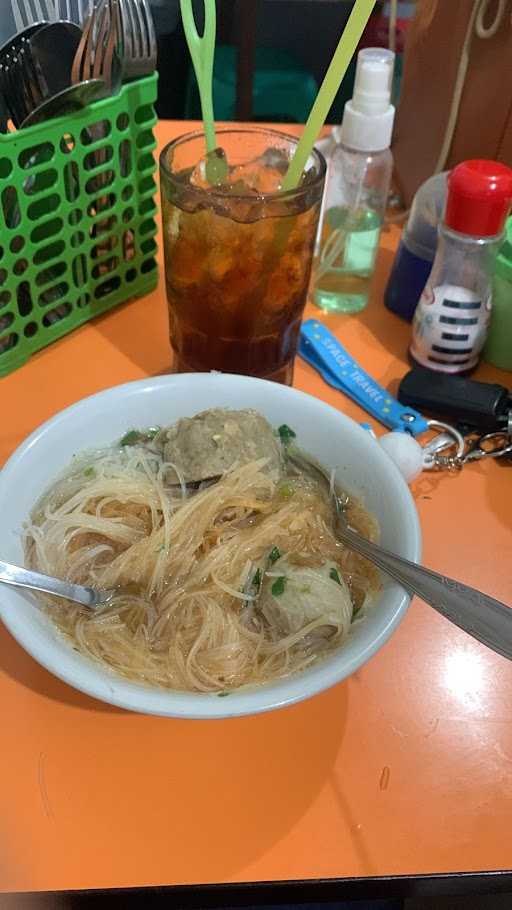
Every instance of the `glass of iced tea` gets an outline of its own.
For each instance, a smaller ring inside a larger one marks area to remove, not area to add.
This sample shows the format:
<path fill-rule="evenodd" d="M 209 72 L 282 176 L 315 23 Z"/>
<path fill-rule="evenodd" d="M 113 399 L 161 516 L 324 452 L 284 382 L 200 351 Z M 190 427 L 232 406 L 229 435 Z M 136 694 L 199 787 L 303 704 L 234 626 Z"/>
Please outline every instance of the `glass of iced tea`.
<path fill-rule="evenodd" d="M 160 161 L 165 271 L 174 372 L 217 370 L 251 375 L 291 384 L 301 320 L 306 300 L 326 168 L 324 158 L 314 150 L 309 159 L 299 188 L 283 192 L 280 187 L 298 140 L 276 131 L 257 128 L 218 130 L 216 139 L 222 152 L 213 167 L 205 159 L 204 133 L 190 133 L 164 147 Z"/>

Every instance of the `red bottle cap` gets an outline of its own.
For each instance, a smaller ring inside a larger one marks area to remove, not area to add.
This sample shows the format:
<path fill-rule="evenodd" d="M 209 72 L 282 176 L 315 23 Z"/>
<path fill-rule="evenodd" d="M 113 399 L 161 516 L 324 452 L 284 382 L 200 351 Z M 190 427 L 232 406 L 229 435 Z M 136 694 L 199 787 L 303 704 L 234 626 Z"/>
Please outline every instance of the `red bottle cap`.
<path fill-rule="evenodd" d="M 448 194 L 444 221 L 447 226 L 457 232 L 476 237 L 493 236 L 501 233 L 512 204 L 512 170 L 504 164 L 487 160 L 476 159 L 460 163 L 450 173 L 448 179 Z"/>

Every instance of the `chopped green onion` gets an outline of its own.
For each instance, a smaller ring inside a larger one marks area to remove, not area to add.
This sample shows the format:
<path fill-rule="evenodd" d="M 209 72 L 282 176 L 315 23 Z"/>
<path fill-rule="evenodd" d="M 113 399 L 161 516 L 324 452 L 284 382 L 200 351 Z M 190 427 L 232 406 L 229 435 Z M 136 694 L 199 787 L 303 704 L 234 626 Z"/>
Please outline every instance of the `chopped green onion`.
<path fill-rule="evenodd" d="M 290 427 L 284 424 L 278 428 L 278 432 L 282 443 L 286 446 L 291 440 L 296 438 L 296 434 Z"/>
<path fill-rule="evenodd" d="M 335 568 L 331 568 L 330 572 L 329 573 L 330 578 L 336 582 L 340 585 L 341 585 L 341 580 L 338 572 Z"/>
<path fill-rule="evenodd" d="M 268 558 L 270 563 L 272 564 L 276 562 L 281 556 L 281 553 L 277 546 L 274 546 L 270 553 Z"/>
<path fill-rule="evenodd" d="M 121 446 L 129 446 L 153 440 L 160 430 L 160 427 L 152 427 L 145 431 L 130 430 L 123 437 L 120 442 Z"/>
<path fill-rule="evenodd" d="M 89 477 L 94 477 L 96 474 L 95 468 L 91 466 L 90 466 L 85 469 L 84 470 L 84 476 Z"/>
<path fill-rule="evenodd" d="M 295 493 L 295 487 L 290 483 L 284 483 L 279 487 L 278 492 L 281 497 L 285 499 L 291 498 Z"/>
<path fill-rule="evenodd" d="M 228 691 L 223 691 L 218 693 L 217 692 L 218 697 L 226 697 L 230 695 L 231 693 Z"/>
<path fill-rule="evenodd" d="M 252 585 L 259 589 L 261 585 L 262 576 L 261 574 L 261 570 L 258 568 L 253 578 Z"/>
<path fill-rule="evenodd" d="M 281 576 L 276 579 L 271 588 L 272 595 L 276 597 L 282 595 L 284 592 L 286 584 L 286 576 Z"/>
<path fill-rule="evenodd" d="M 141 434 L 135 430 L 131 430 L 126 433 L 121 440 L 120 443 L 121 446 L 129 446 L 134 445 L 140 441 Z"/>

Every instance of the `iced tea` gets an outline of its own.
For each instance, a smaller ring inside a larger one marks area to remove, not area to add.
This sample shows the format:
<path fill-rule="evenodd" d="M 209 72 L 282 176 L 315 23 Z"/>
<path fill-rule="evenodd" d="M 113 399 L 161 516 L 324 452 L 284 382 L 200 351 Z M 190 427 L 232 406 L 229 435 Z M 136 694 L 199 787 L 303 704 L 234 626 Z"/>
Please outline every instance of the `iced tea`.
<path fill-rule="evenodd" d="M 324 159 L 313 152 L 299 189 L 282 193 L 280 186 L 297 141 L 278 132 L 256 129 L 218 131 L 218 142 L 226 155 L 227 171 L 222 183 L 213 186 L 208 182 L 202 133 L 188 135 L 165 148 L 161 158 L 162 206 L 166 280 L 171 342 L 174 354 L 174 371 L 219 371 L 241 373 L 291 383 L 301 320 L 307 295 L 325 171 Z"/>

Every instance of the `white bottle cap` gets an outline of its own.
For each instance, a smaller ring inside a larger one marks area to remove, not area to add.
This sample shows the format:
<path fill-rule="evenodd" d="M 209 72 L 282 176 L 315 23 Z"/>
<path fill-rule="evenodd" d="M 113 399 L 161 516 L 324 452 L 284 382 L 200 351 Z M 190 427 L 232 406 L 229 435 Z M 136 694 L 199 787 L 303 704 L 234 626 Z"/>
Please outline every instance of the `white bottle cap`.
<path fill-rule="evenodd" d="M 358 55 L 353 100 L 346 102 L 341 127 L 341 142 L 353 149 L 363 151 L 381 151 L 390 146 L 395 110 L 394 106 L 390 104 L 395 56 L 393 52 L 383 48 L 368 48 L 360 51 Z"/>

